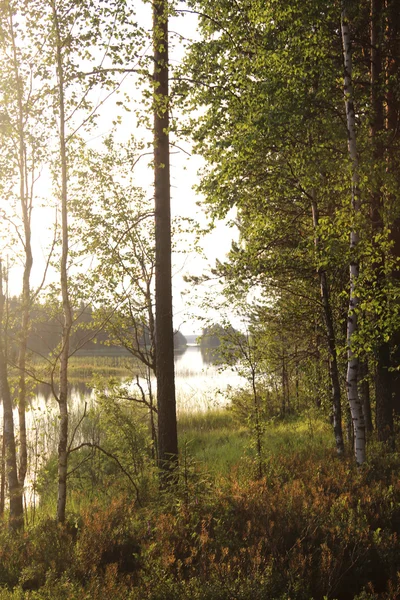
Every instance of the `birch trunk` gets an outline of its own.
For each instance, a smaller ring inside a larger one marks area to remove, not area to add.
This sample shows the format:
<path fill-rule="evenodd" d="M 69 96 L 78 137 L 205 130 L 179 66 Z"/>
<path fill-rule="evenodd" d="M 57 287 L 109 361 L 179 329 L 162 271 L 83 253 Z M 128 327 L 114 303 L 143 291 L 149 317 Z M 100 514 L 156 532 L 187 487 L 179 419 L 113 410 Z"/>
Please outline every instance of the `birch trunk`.
<path fill-rule="evenodd" d="M 70 335 L 72 324 L 72 314 L 68 288 L 68 274 L 67 270 L 68 250 L 68 226 L 67 193 L 68 175 L 65 124 L 64 69 L 58 17 L 54 1 L 52 6 L 56 48 L 56 61 L 58 86 L 60 151 L 61 173 L 61 216 L 62 238 L 62 250 L 60 266 L 60 276 L 63 312 L 63 320 L 62 343 L 60 355 L 59 388 L 58 400 L 60 421 L 59 422 L 58 465 L 58 486 L 57 519 L 61 523 L 65 521 L 67 486 L 68 438 L 68 423 L 69 419 L 67 399 L 68 389 L 68 366 Z"/>
<path fill-rule="evenodd" d="M 15 40 L 12 11 L 8 2 L 9 22 L 12 46 L 14 76 L 17 96 L 18 118 L 19 166 L 19 176 L 20 188 L 19 192 L 24 234 L 24 250 L 25 256 L 23 277 L 21 331 L 20 332 L 18 365 L 19 369 L 18 409 L 19 419 L 19 482 L 22 490 L 24 486 L 27 470 L 27 460 L 26 403 L 26 359 L 29 329 L 31 296 L 30 287 L 30 278 L 33 262 L 31 243 L 31 212 L 32 208 L 28 190 L 25 138 L 23 100 L 23 83 L 19 73 L 17 51 Z"/>
<path fill-rule="evenodd" d="M 327 279 L 325 271 L 318 265 L 317 271 L 319 278 L 321 299 L 323 308 L 327 337 L 329 353 L 329 370 L 332 388 L 333 429 L 334 433 L 337 455 L 344 455 L 344 447 L 342 423 L 341 395 L 338 364 L 337 361 L 336 340 Z M 314 241 L 317 252 L 320 244 L 317 232 L 319 224 L 319 214 L 315 189 L 311 194 L 312 198 L 311 205 L 312 211 L 313 225 L 315 233 Z"/>
<path fill-rule="evenodd" d="M 4 444 L 6 467 L 10 500 L 10 516 L 9 525 L 11 530 L 18 530 L 23 528 L 23 506 L 22 491 L 18 479 L 16 449 L 14 429 L 13 412 L 12 400 L 9 386 L 8 377 L 3 322 L 5 301 L 5 297 L 3 293 L 2 276 L 2 265 L 0 260 L 0 396 L 3 402 Z"/>
<path fill-rule="evenodd" d="M 358 392 L 358 358 L 353 349 L 355 336 L 358 330 L 357 313 L 358 304 L 357 285 L 359 277 L 359 262 L 357 256 L 357 249 L 359 242 L 359 235 L 357 221 L 360 215 L 359 166 L 357 148 L 352 76 L 352 59 L 351 38 L 346 8 L 343 7 L 341 18 L 341 30 L 344 60 L 344 94 L 348 134 L 348 147 L 352 168 L 352 195 L 351 200 L 353 227 L 350 236 L 350 261 L 349 270 L 350 282 L 349 305 L 347 321 L 347 351 L 348 361 L 346 382 L 348 398 L 354 433 L 354 448 L 356 461 L 359 466 L 365 462 L 366 455 L 365 424 L 361 401 Z"/>
<path fill-rule="evenodd" d="M 157 402 L 158 406 L 158 464 L 165 475 L 174 470 L 177 464 L 178 450 L 174 370 L 174 354 L 172 308 L 171 232 L 170 199 L 169 131 L 168 49 L 168 0 L 156 0 L 153 4 L 154 85 L 154 183 L 155 205 L 155 259 L 156 263 L 155 282 L 155 305 Z"/>

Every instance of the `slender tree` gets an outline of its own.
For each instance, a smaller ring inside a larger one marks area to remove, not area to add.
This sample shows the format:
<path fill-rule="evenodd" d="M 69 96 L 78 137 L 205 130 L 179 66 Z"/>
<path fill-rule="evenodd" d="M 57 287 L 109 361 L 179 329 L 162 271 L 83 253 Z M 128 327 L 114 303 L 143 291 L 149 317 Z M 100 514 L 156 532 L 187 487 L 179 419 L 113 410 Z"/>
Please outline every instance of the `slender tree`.
<path fill-rule="evenodd" d="M 19 480 L 21 488 L 23 489 L 27 472 L 28 464 L 26 417 L 26 398 L 27 394 L 26 369 L 26 361 L 30 319 L 31 299 L 30 278 L 33 262 L 31 238 L 32 192 L 33 185 L 29 188 L 27 157 L 28 149 L 26 130 L 27 115 L 24 106 L 24 84 L 20 72 L 17 45 L 15 36 L 13 11 L 8 1 L 7 5 L 8 9 L 9 27 L 12 55 L 12 63 L 17 104 L 17 126 L 18 152 L 19 187 L 19 197 L 23 228 L 23 237 L 24 265 L 22 286 L 21 309 L 22 313 L 19 340 L 19 355 L 18 359 L 19 377 L 18 403 L 19 425 Z M 32 172 L 32 181 L 35 176 Z"/>
<path fill-rule="evenodd" d="M 386 164 L 388 173 L 395 183 L 389 195 L 390 215 L 390 240 L 393 245 L 392 253 L 398 260 L 400 256 L 400 204 L 398 200 L 400 184 L 400 149 L 399 145 L 400 135 L 399 123 L 400 119 L 400 12 L 397 0 L 387 0 L 386 5 L 387 22 L 385 23 L 388 49 L 386 59 L 386 82 L 387 87 L 386 102 L 386 120 L 390 143 L 386 153 Z M 393 407 L 396 415 L 400 415 L 400 372 L 398 368 L 400 364 L 400 327 L 394 327 L 391 342 Z M 399 286 L 400 278 L 400 270 L 394 266 L 392 274 L 395 285 Z M 396 312 L 391 305 L 392 314 L 398 312 L 399 308 L 396 302 Z"/>
<path fill-rule="evenodd" d="M 5 347 L 4 317 L 5 301 L 6 299 L 3 290 L 3 269 L 2 262 L 0 259 L 0 394 L 3 403 L 4 437 L 4 447 L 6 458 L 6 466 L 10 503 L 10 512 L 9 525 L 12 530 L 17 530 L 23 528 L 23 508 L 22 489 L 19 483 L 18 478 L 16 448 L 14 431 L 13 408 L 8 377 L 7 361 Z"/>
<path fill-rule="evenodd" d="M 63 325 L 60 358 L 59 387 L 58 400 L 60 420 L 59 429 L 58 458 L 58 487 L 57 518 L 60 523 L 65 521 L 67 485 L 68 441 L 68 368 L 70 338 L 72 325 L 72 311 L 68 286 L 68 264 L 69 242 L 68 219 L 68 166 L 66 132 L 65 99 L 65 69 L 63 59 L 63 46 L 60 33 L 59 16 L 55 1 L 52 0 L 52 19 L 54 35 L 54 44 L 56 56 L 57 88 L 57 104 L 59 112 L 59 151 L 61 166 L 61 223 L 62 249 L 60 265 L 60 276 L 63 312 Z"/>
<path fill-rule="evenodd" d="M 342 424 L 341 393 L 337 355 L 336 340 L 328 283 L 326 272 L 319 263 L 317 269 L 319 278 L 321 299 L 323 308 L 328 343 L 329 355 L 329 366 L 332 391 L 333 427 L 337 453 L 341 456 L 344 452 L 344 448 Z M 315 188 L 311 193 L 311 203 L 313 223 L 315 234 L 315 245 L 318 253 L 320 242 L 318 234 L 319 220 L 319 214 Z"/>
<path fill-rule="evenodd" d="M 379 245 L 379 240 L 384 232 L 383 212 L 384 208 L 383 184 L 381 175 L 384 155 L 384 145 L 383 141 L 384 125 L 383 62 L 383 50 L 384 4 L 383 0 L 371 0 L 371 55 L 370 78 L 371 100 L 371 125 L 370 130 L 371 136 L 372 154 L 375 176 L 372 182 L 370 217 L 376 256 L 373 268 L 376 279 L 376 289 L 379 293 L 381 302 L 387 305 L 387 299 L 384 287 L 384 279 L 385 257 Z M 376 417 L 377 433 L 380 440 L 385 441 L 393 434 L 393 415 L 390 364 L 390 347 L 389 340 L 379 339 L 377 343 L 376 358 L 375 392 L 376 404 Z"/>
<path fill-rule="evenodd" d="M 137 34 L 138 29 L 131 24 L 132 10 L 123 0 L 99 6 L 88 3 L 80 5 L 68 0 L 49 0 L 51 30 L 48 49 L 48 66 L 56 72 L 56 87 L 51 86 L 52 81 L 47 72 L 43 72 L 49 93 L 53 99 L 54 118 L 58 133 L 58 147 L 54 169 L 60 200 L 61 224 L 60 287 L 63 315 L 63 324 L 61 342 L 56 357 L 56 362 L 59 366 L 59 387 L 57 393 L 53 384 L 53 391 L 59 405 L 58 488 L 57 518 L 61 522 L 65 520 L 67 484 L 68 443 L 68 367 L 70 352 L 71 332 L 74 321 L 74 306 L 71 298 L 69 269 L 71 258 L 69 235 L 71 172 L 72 156 L 75 164 L 80 160 L 79 147 L 84 142 L 83 135 L 93 126 L 100 106 L 117 90 L 120 84 L 116 78 L 121 69 L 114 64 L 121 64 L 121 54 L 128 63 L 141 47 Z M 103 97 L 94 99 L 93 89 L 99 89 L 100 85 L 109 92 Z"/>
<path fill-rule="evenodd" d="M 358 374 L 359 360 L 354 348 L 354 342 L 358 329 L 358 317 L 357 312 L 359 301 L 357 286 L 359 278 L 359 259 L 357 255 L 359 240 L 359 219 L 361 210 L 359 164 L 357 148 L 353 85 L 351 36 L 346 8 L 345 5 L 342 10 L 341 21 L 341 32 L 343 44 L 344 68 L 344 89 L 348 134 L 348 147 L 351 164 L 351 201 L 353 222 L 350 237 L 350 264 L 349 268 L 350 280 L 349 308 L 347 322 L 347 348 L 348 360 L 346 384 L 349 403 L 353 425 L 355 440 L 355 455 L 357 464 L 362 464 L 366 458 L 365 435 L 365 422 L 362 404 L 358 391 Z"/>
<path fill-rule="evenodd" d="M 172 306 L 171 232 L 170 195 L 169 125 L 168 52 L 168 13 L 169 9 L 167 0 L 156 0 L 153 4 L 154 91 L 154 186 L 155 208 L 155 295 L 157 400 L 158 408 L 158 436 L 159 466 L 165 474 L 176 468 L 178 456 L 178 449 L 174 369 L 174 356 Z"/>

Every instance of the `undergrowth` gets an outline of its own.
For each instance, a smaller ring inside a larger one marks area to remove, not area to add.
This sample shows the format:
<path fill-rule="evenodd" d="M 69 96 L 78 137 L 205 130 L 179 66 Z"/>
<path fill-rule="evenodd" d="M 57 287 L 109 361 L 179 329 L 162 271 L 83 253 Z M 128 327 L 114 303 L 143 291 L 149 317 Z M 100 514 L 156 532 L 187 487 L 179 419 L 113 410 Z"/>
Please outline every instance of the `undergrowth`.
<path fill-rule="evenodd" d="M 298 444 L 269 439 L 276 452 L 265 454 L 263 479 L 254 479 L 249 468 L 246 478 L 235 476 L 240 462 L 217 480 L 190 450 L 196 445 L 188 443 L 183 447 L 180 478 L 173 490 L 156 493 L 141 508 L 131 497 L 120 493 L 108 501 L 93 501 L 77 514 L 70 515 L 64 527 L 45 517 L 22 535 L 10 534 L 5 526 L 0 528 L 0 600 L 39 599 L 97 600 L 112 598 L 118 600 L 296 600 L 325 599 L 392 600 L 400 596 L 400 480 L 400 456 L 383 454 L 378 447 L 372 450 L 370 463 L 358 470 L 350 460 L 338 460 L 332 451 L 321 451 L 317 433 L 318 427 L 314 429 L 315 454 L 310 452 L 310 445 L 301 442 L 304 425 L 291 423 L 298 436 Z M 188 434 L 201 425 L 195 419 L 180 426 Z M 214 415 L 214 433 L 219 431 L 223 423 Z"/>

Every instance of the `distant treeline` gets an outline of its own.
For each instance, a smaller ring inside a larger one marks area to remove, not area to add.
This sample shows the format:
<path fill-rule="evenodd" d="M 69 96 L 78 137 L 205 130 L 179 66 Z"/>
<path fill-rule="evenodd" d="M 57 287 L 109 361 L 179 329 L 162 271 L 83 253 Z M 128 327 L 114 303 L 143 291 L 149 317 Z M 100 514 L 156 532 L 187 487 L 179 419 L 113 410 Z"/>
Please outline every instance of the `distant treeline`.
<path fill-rule="evenodd" d="M 225 326 L 214 324 L 203 329 L 200 339 L 200 344 L 201 348 L 219 348 L 223 342 L 225 346 L 234 346 L 236 340 L 240 338 L 241 334 L 231 326 Z"/>
<path fill-rule="evenodd" d="M 115 339 L 107 328 L 106 319 L 103 326 L 99 324 L 98 313 L 90 306 L 83 306 L 74 313 L 74 323 L 70 343 L 71 351 L 86 354 L 129 354 L 128 350 L 121 344 L 117 343 Z M 36 304 L 31 308 L 31 326 L 28 341 L 28 348 L 32 353 L 45 356 L 54 351 L 60 343 L 62 332 L 62 312 L 52 305 Z M 11 354 L 17 347 L 21 303 L 19 298 L 12 297 L 9 301 L 8 311 L 9 315 L 8 337 L 10 341 L 9 348 Z M 131 330 L 132 336 L 131 345 L 138 341 L 139 346 L 145 347 L 151 344 L 149 329 L 146 323 L 138 323 L 136 329 L 132 326 Z M 179 331 L 174 331 L 174 346 L 178 349 L 186 347 L 187 341 L 184 335 Z"/>

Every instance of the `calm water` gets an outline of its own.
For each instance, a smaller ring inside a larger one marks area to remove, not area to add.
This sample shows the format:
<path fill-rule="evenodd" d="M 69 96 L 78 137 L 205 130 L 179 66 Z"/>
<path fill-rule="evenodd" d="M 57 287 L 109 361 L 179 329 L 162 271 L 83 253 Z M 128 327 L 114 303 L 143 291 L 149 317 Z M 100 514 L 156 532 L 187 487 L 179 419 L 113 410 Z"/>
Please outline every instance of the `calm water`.
<path fill-rule="evenodd" d="M 234 386 L 243 384 L 243 380 L 235 373 L 230 370 L 223 371 L 208 362 L 206 357 L 198 346 L 188 346 L 184 352 L 177 353 L 175 357 L 175 370 L 177 405 L 178 418 L 180 413 L 211 410 L 228 404 L 229 400 L 227 392 L 228 386 Z M 49 386 L 41 385 L 37 389 L 36 394 L 32 399 L 30 409 L 26 413 L 28 432 L 29 455 L 36 463 L 30 464 L 26 492 L 26 501 L 29 505 L 38 501 L 33 491 L 36 474 L 49 455 L 57 452 L 59 423 L 58 418 L 58 405 L 51 394 Z M 86 404 L 88 408 L 96 404 L 96 390 L 90 387 L 90 380 L 77 380 L 71 385 L 69 402 L 70 412 L 70 431 L 71 434 L 84 412 Z M 121 382 L 135 387 L 135 379 L 125 375 L 119 377 Z M 73 445 L 82 441 L 79 428 Z M 17 425 L 18 417 L 16 409 L 14 419 Z M 155 392 L 155 381 L 151 381 L 154 394 Z M 145 381 L 141 379 L 141 384 L 146 387 Z"/>
<path fill-rule="evenodd" d="M 240 385 L 243 381 L 238 375 L 231 371 L 222 371 L 208 362 L 206 357 L 198 346 L 188 346 L 184 352 L 177 353 L 175 357 L 175 374 L 177 405 L 178 416 L 182 413 L 211 410 L 226 405 L 229 401 L 227 390 L 228 386 Z M 42 384 L 37 386 L 36 394 L 32 399 L 26 417 L 29 434 L 29 443 L 34 455 L 39 448 L 41 455 L 47 455 L 56 451 L 58 442 L 58 406 L 52 394 L 49 386 Z M 85 405 L 89 408 L 96 404 L 96 390 L 91 387 L 90 377 L 80 380 L 75 378 L 70 388 L 69 404 L 70 414 L 70 431 L 74 429 L 74 424 L 84 413 Z M 129 387 L 131 391 L 137 390 L 134 377 L 122 375 L 117 378 Z M 156 394 L 156 383 L 153 379 L 151 383 L 154 398 Z M 144 390 L 148 391 L 146 381 L 142 378 L 140 382 Z M 18 424 L 18 415 L 15 409 L 14 422 Z M 121 364 L 125 364 L 123 358 Z"/>
<path fill-rule="evenodd" d="M 180 413 L 210 410 L 227 405 L 229 401 L 227 388 L 243 385 L 244 380 L 231 370 L 222 370 L 209 362 L 198 346 L 188 346 L 184 352 L 178 352 L 175 356 L 175 376 L 178 418 Z M 58 406 L 47 385 L 38 385 L 26 415 L 28 434 L 29 471 L 27 478 L 25 501 L 32 505 L 38 501 L 34 491 L 36 475 L 48 456 L 57 452 L 59 427 Z M 70 434 L 72 433 L 84 413 L 85 408 L 96 405 L 96 390 L 90 386 L 90 379 L 74 379 L 70 389 L 69 407 L 70 411 Z M 135 379 L 126 375 L 118 377 L 122 383 L 135 388 Z M 74 445 L 84 440 L 78 427 L 74 441 Z M 16 427 L 18 422 L 18 412 L 15 408 L 14 421 Z M 155 380 L 151 384 L 155 396 L 156 389 Z M 146 382 L 141 379 L 141 384 L 146 390 Z"/>
<path fill-rule="evenodd" d="M 243 384 L 243 379 L 231 370 L 221 370 L 214 365 L 208 362 L 198 346 L 188 346 L 184 353 L 176 356 L 175 361 L 176 395 L 177 393 L 177 411 L 201 411 L 226 405 L 229 401 L 227 395 L 227 387 Z"/>
<path fill-rule="evenodd" d="M 180 413 L 211 410 L 229 404 L 227 389 L 230 386 L 234 387 L 243 384 L 243 379 L 229 369 L 224 371 L 209 362 L 198 346 L 188 346 L 184 352 L 175 353 L 175 376 L 178 418 Z M 56 451 L 58 440 L 58 406 L 47 385 L 39 385 L 26 416 L 31 448 L 34 455 L 39 447 L 41 452 L 44 456 Z M 69 405 L 70 413 L 70 431 L 74 429 L 74 424 L 84 413 L 85 405 L 89 408 L 96 404 L 96 390 L 91 387 L 90 379 L 74 379 L 70 389 Z M 121 375 L 117 378 L 133 391 L 136 387 L 135 378 Z M 148 388 L 145 380 L 141 378 L 140 382 L 143 388 L 147 393 Z M 151 383 L 154 398 L 156 394 L 156 383 L 153 379 Z M 17 410 L 13 418 L 18 422 Z"/>
<path fill-rule="evenodd" d="M 237 374 L 230 370 L 222 370 L 210 363 L 206 356 L 199 346 L 188 346 L 184 351 L 175 353 L 175 377 L 177 404 L 178 413 L 182 411 L 202 411 L 226 405 L 228 401 L 227 392 L 228 386 L 240 385 L 243 381 Z M 86 401 L 89 404 L 94 402 L 96 397 L 96 390 L 91 387 L 90 378 L 77 380 L 75 377 L 70 390 L 70 411 L 78 410 L 84 407 Z M 45 385 L 38 385 L 36 394 L 32 402 L 32 408 L 44 412 L 57 411 L 57 406 L 49 387 Z M 122 383 L 135 387 L 135 379 L 124 374 L 117 377 Z M 145 380 L 141 378 L 140 383 L 147 392 L 147 386 Z M 151 385 L 155 394 L 156 383 L 153 378 Z"/>

